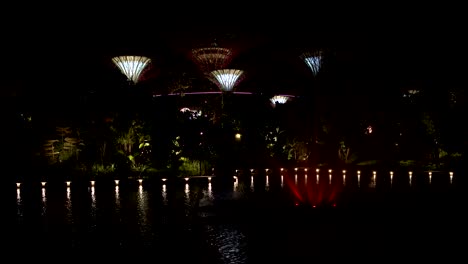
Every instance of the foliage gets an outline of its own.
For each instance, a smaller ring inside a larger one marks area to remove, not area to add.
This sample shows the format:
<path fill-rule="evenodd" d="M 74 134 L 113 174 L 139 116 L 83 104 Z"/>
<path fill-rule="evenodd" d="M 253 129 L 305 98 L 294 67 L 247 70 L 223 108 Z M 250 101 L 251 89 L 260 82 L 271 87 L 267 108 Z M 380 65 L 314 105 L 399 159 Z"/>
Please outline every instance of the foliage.
<path fill-rule="evenodd" d="M 97 163 L 92 165 L 92 175 L 96 176 L 107 175 L 113 174 L 116 170 L 116 168 L 114 164 L 109 165 L 105 165 Z"/>
<path fill-rule="evenodd" d="M 400 162 L 399 160 L 399 165 L 403 167 L 407 167 L 414 166 L 418 163 L 417 162 L 416 160 L 401 160 Z"/>
<path fill-rule="evenodd" d="M 81 151 L 84 144 L 79 137 L 80 135 L 78 130 L 70 127 L 61 127 L 57 126 L 55 129 L 55 133 L 50 136 L 51 139 L 47 139 L 43 141 L 42 149 L 42 153 L 46 159 L 49 164 L 61 163 L 62 162 L 67 161 L 73 158 L 77 161 L 79 160 L 79 154 Z"/>

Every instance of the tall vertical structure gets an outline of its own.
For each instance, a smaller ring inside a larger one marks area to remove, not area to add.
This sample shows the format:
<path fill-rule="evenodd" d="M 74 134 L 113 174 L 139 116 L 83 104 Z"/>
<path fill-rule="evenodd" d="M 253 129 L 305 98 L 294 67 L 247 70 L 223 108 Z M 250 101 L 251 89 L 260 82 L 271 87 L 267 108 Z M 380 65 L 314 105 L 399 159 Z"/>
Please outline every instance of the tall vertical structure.
<path fill-rule="evenodd" d="M 213 78 L 211 80 L 218 86 L 221 91 L 221 118 L 225 115 L 224 111 L 225 107 L 225 97 L 233 93 L 234 87 L 243 79 L 244 75 L 244 71 L 236 69 L 221 69 L 210 72 Z M 223 126 L 223 121 L 221 121 L 221 125 Z"/>
<path fill-rule="evenodd" d="M 150 63 L 152 59 L 142 56 L 120 56 L 112 58 L 113 62 L 127 78 L 130 83 L 136 84 L 139 80 L 141 76 L 143 71 Z"/>
<path fill-rule="evenodd" d="M 322 49 L 314 49 L 303 53 L 299 56 L 311 71 L 314 78 L 319 74 L 322 68 L 323 60 L 324 53 Z M 312 91 L 313 94 L 311 102 L 313 106 L 313 110 L 312 117 L 308 118 L 312 123 L 312 132 L 314 139 L 314 143 L 320 142 L 319 141 L 319 129 L 320 111 L 320 107 L 319 105 L 322 100 L 318 97 L 319 95 L 317 87 Z M 318 145 L 314 144 L 314 148 L 312 156 L 312 163 L 318 163 L 318 159 L 319 155 L 318 150 Z M 316 84 L 320 84 L 317 81 Z"/>

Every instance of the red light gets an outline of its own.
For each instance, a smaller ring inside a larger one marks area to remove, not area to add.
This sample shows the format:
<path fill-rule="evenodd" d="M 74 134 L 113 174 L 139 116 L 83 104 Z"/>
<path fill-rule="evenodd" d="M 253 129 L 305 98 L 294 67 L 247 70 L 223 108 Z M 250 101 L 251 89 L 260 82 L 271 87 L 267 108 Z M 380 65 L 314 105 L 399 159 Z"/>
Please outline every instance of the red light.
<path fill-rule="evenodd" d="M 313 205 L 313 208 L 317 207 L 315 206 L 317 205 Z"/>
<path fill-rule="evenodd" d="M 295 202 L 295 206 L 298 206 L 300 204 L 296 203 Z"/>
<path fill-rule="evenodd" d="M 333 207 L 336 207 L 336 204 L 333 204 Z"/>

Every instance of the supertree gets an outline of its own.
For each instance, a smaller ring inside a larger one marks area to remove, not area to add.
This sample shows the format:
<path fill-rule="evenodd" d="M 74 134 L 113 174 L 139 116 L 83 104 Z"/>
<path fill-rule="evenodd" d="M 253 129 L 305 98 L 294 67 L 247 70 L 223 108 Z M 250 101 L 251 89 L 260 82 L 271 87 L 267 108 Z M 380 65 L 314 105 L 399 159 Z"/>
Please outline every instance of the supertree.
<path fill-rule="evenodd" d="M 220 70 L 215 70 L 211 72 L 212 79 L 211 80 L 218 86 L 221 91 L 221 115 L 222 117 L 225 105 L 225 100 L 224 98 L 226 94 L 232 94 L 235 86 L 243 79 L 245 75 L 243 70 L 235 69 L 218 69 Z"/>
<path fill-rule="evenodd" d="M 315 77 L 319 72 L 321 70 L 323 58 L 323 51 L 319 49 L 320 50 L 308 51 L 307 51 L 301 54 L 300 57 L 307 65 L 312 72 Z"/>
<path fill-rule="evenodd" d="M 233 54 L 231 49 L 219 47 L 215 44 L 211 47 L 209 47 L 192 49 L 191 57 L 199 68 L 202 73 L 206 75 L 210 80 L 212 76 L 210 73 L 215 70 L 224 69 L 230 62 L 232 58 L 232 54 Z"/>
<path fill-rule="evenodd" d="M 143 56 L 120 56 L 112 58 L 113 62 L 127 78 L 130 83 L 136 84 L 139 80 L 141 76 L 144 69 L 151 63 L 151 59 Z"/>
<path fill-rule="evenodd" d="M 212 77 L 214 77 L 214 81 L 216 85 L 220 88 L 222 92 L 232 92 L 235 86 L 242 80 L 245 75 L 243 70 L 233 69 L 218 69 L 220 70 L 215 70 L 211 72 Z"/>
<path fill-rule="evenodd" d="M 324 49 L 312 49 L 314 50 L 305 51 L 299 56 L 301 60 L 303 60 L 309 69 L 312 71 L 313 77 L 317 77 L 322 68 L 324 53 Z M 312 121 L 312 133 L 314 138 L 314 142 L 317 143 L 319 142 L 319 136 L 318 138 L 319 133 L 320 121 L 320 109 L 319 105 L 323 100 L 319 97 L 318 88 L 313 89 L 313 94 L 311 103 L 312 103 L 313 108 L 312 118 L 308 119 Z M 312 162 L 316 164 L 319 155 L 318 150 L 318 146 L 319 145 L 315 144 L 314 152 L 311 159 L 316 159 Z M 317 82 L 315 84 L 319 86 L 320 82 Z"/>
<path fill-rule="evenodd" d="M 289 97 L 284 95 L 276 95 L 272 97 L 271 96 L 270 100 L 273 106 L 273 107 L 277 104 L 284 104 L 288 101 Z"/>
<path fill-rule="evenodd" d="M 275 107 L 277 103 L 278 104 L 284 104 L 293 96 L 289 95 L 274 95 L 274 96 L 270 98 L 270 100 L 272 107 Z"/>

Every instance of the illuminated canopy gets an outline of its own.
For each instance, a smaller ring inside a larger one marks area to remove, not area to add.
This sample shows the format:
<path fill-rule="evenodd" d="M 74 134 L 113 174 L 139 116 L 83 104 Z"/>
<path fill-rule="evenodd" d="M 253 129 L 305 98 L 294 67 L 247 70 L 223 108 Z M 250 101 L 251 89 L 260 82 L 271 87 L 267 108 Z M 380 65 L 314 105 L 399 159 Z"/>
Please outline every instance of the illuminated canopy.
<path fill-rule="evenodd" d="M 215 82 L 222 91 L 232 91 L 234 87 L 238 84 L 241 79 L 240 77 L 244 75 L 242 70 L 232 69 L 219 69 L 221 70 L 216 70 L 211 72 L 211 75 L 215 78 L 216 82 Z"/>
<path fill-rule="evenodd" d="M 313 75 L 317 75 L 320 70 L 322 63 L 323 54 L 321 50 L 317 50 L 317 51 L 310 52 L 306 52 L 304 53 L 300 56 L 303 61 L 304 59 L 304 61 L 310 69 L 312 71 Z"/>
<path fill-rule="evenodd" d="M 208 73 L 214 70 L 225 68 L 230 61 L 232 54 L 231 50 L 226 48 L 216 47 L 208 47 L 206 48 L 192 49 L 192 56 L 195 61 L 202 71 Z"/>
<path fill-rule="evenodd" d="M 286 96 L 280 95 L 276 95 L 271 98 L 270 97 L 270 101 L 274 104 L 279 103 L 279 104 L 283 104 L 287 102 L 289 98 Z"/>
<path fill-rule="evenodd" d="M 112 58 L 112 60 L 126 77 L 131 81 L 134 83 L 137 83 L 143 70 L 151 61 L 149 58 L 141 56 L 118 56 L 120 57 L 116 57 Z"/>

